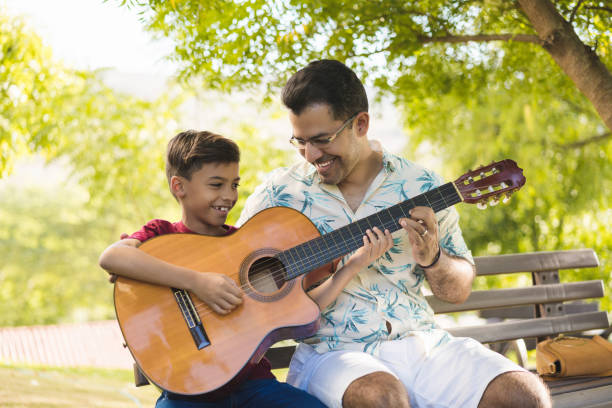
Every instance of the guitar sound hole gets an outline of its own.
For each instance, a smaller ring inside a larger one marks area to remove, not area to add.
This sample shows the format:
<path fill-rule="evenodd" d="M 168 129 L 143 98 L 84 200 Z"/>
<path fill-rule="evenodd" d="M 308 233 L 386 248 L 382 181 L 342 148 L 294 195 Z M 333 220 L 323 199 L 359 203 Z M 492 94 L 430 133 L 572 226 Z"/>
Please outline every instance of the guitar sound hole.
<path fill-rule="evenodd" d="M 278 259 L 271 257 L 263 257 L 256 260 L 249 269 L 248 274 L 248 280 L 250 284 L 256 291 L 264 294 L 268 294 L 276 292 L 285 284 L 286 271 L 282 263 Z"/>

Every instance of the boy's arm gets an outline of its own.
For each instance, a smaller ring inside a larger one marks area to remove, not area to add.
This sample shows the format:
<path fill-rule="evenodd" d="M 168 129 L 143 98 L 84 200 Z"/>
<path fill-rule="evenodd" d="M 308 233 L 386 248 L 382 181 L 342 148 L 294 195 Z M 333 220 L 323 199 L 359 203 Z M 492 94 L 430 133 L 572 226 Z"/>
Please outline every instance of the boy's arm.
<path fill-rule="evenodd" d="M 384 233 L 379 229 L 374 226 L 373 231 L 369 230 L 366 231 L 367 236 L 363 237 L 364 245 L 352 255 L 345 264 L 328 279 L 320 285 L 308 292 L 310 296 L 318 305 L 321 311 L 334 301 L 354 276 L 361 270 L 366 267 L 385 253 L 393 246 L 393 240 L 390 232 L 386 229 Z"/>
<path fill-rule="evenodd" d="M 101 255 L 99 259 L 99 265 L 109 273 L 149 283 L 182 289 L 190 290 L 199 298 L 207 304 L 216 312 L 220 314 L 227 314 L 242 302 L 242 292 L 230 278 L 222 274 L 207 272 L 200 272 L 168 263 L 152 256 L 136 248 L 141 242 L 136 239 L 128 238 L 116 242 L 108 247 Z"/>

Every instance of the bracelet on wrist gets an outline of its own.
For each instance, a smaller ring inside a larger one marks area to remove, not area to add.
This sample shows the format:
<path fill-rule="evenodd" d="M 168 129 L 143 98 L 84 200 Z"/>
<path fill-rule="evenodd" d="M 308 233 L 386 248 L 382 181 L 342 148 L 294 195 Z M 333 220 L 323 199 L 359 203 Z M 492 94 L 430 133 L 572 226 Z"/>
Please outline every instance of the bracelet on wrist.
<path fill-rule="evenodd" d="M 433 260 L 429 265 L 424 266 L 420 264 L 417 263 L 418 266 L 423 269 L 427 269 L 432 267 L 439 261 L 441 254 L 441 249 L 439 245 L 438 247 L 438 251 Z"/>

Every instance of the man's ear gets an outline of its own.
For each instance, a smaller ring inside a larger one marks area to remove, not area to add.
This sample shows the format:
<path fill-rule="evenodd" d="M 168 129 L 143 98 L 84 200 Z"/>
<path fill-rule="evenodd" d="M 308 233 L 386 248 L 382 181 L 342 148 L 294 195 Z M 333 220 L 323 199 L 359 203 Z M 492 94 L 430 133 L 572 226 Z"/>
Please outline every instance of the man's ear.
<path fill-rule="evenodd" d="M 369 113 L 367 112 L 361 112 L 357 117 L 354 123 L 355 128 L 355 132 L 356 132 L 358 136 L 366 136 L 369 129 Z"/>
<path fill-rule="evenodd" d="M 185 195 L 185 191 L 184 180 L 182 177 L 178 176 L 172 176 L 170 180 L 170 188 L 172 193 L 178 198 L 183 198 Z"/>

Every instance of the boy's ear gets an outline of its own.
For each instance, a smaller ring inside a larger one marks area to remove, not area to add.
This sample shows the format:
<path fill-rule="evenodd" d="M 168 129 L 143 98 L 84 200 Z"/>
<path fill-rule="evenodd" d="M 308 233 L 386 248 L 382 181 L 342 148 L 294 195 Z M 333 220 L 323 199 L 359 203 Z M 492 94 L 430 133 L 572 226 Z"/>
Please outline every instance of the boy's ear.
<path fill-rule="evenodd" d="M 178 198 L 182 198 L 185 196 L 185 192 L 184 179 L 179 176 L 172 176 L 170 180 L 170 188 L 172 193 Z"/>

